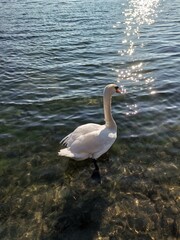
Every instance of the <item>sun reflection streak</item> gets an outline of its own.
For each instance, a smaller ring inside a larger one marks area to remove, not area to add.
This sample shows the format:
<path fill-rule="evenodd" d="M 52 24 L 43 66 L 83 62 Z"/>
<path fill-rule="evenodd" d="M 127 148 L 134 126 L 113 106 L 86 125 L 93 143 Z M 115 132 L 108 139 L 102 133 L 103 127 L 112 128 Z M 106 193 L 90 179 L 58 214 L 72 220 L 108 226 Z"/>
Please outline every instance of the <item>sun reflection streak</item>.
<path fill-rule="evenodd" d="M 157 16 L 156 11 L 157 5 L 158 7 L 159 0 L 140 0 L 136 1 L 132 0 L 131 2 L 134 9 L 134 16 L 133 16 L 139 24 L 143 24 L 145 23 L 150 24 L 154 23 L 155 17 Z"/>
<path fill-rule="evenodd" d="M 128 0 L 128 6 L 124 9 L 123 13 L 124 17 L 124 21 L 116 23 L 113 27 L 116 28 L 124 28 L 124 36 L 122 40 L 121 49 L 119 49 L 118 54 L 125 60 L 126 64 L 121 64 L 119 68 L 114 69 L 117 75 L 117 82 L 121 82 L 126 81 L 125 85 L 133 83 L 139 84 L 141 90 L 148 89 L 150 95 L 157 94 L 152 88 L 152 84 L 154 81 L 153 77 L 148 75 L 148 72 L 146 67 L 147 63 L 137 57 L 136 54 L 141 49 L 145 47 L 146 43 L 141 36 L 141 33 L 144 26 L 150 25 L 154 23 L 157 16 L 157 9 L 160 0 Z M 138 113 L 137 107 L 132 106 L 128 106 L 129 110 L 128 114 L 130 115 Z"/>
<path fill-rule="evenodd" d="M 135 47 L 135 42 L 140 38 L 140 34 L 141 26 L 146 24 L 148 25 L 153 24 L 157 15 L 156 10 L 158 6 L 159 2 L 159 0 L 129 0 L 129 5 L 127 9 L 123 12 L 125 18 L 124 22 L 125 26 L 125 32 L 124 30 L 125 37 L 126 38 L 122 40 L 122 43 L 127 45 L 127 49 L 121 52 L 123 53 L 120 53 L 124 55 L 124 54 L 131 55 L 134 53 L 136 46 Z"/>

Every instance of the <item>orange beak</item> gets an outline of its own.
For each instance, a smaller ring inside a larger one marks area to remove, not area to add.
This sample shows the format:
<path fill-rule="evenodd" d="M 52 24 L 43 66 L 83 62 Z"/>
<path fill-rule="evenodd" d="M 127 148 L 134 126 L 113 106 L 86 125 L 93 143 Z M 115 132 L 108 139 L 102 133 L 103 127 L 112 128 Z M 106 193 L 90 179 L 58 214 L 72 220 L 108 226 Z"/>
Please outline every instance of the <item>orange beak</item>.
<path fill-rule="evenodd" d="M 121 93 L 121 89 L 119 88 L 117 88 L 116 91 L 116 93 Z"/>

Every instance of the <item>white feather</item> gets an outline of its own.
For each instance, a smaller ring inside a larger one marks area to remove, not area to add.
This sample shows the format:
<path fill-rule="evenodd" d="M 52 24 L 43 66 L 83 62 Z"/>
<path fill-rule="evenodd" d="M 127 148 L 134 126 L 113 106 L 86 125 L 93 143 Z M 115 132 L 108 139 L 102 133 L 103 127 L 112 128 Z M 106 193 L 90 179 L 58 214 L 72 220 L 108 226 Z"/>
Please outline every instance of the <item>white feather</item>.
<path fill-rule="evenodd" d="M 112 94 L 116 92 L 117 85 L 113 84 L 109 84 L 111 85 L 107 85 L 104 91 L 104 104 L 105 124 L 101 125 L 92 123 L 85 124 L 78 127 L 71 133 L 62 139 L 61 143 L 66 145 L 66 148 L 60 150 L 58 154 L 60 156 L 64 156 L 78 160 L 83 160 L 89 158 L 97 159 L 103 154 L 108 151 L 116 139 L 117 135 L 117 127 L 115 122 L 111 114 L 111 98 Z"/>

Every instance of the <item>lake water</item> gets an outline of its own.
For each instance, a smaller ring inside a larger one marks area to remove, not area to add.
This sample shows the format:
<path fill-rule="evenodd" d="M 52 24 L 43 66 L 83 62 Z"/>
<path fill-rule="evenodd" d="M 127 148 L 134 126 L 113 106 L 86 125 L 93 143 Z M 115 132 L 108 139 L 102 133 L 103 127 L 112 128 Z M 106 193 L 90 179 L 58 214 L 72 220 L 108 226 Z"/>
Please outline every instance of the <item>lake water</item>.
<path fill-rule="evenodd" d="M 180 233 L 179 204 L 180 197 L 179 176 L 180 105 L 179 101 L 180 53 L 180 10 L 179 1 L 157 0 L 95 0 L 60 0 L 8 1 L 2 0 L 0 4 L 0 84 L 1 88 L 0 101 L 0 219 L 0 239 L 90 239 L 112 240 L 117 239 L 177 239 Z M 97 185 L 91 182 L 90 177 L 93 167 L 91 161 L 77 162 L 57 156 L 60 140 L 78 126 L 87 122 L 103 123 L 103 114 L 102 97 L 103 89 L 107 83 L 117 83 L 124 89 L 124 93 L 113 98 L 112 109 L 118 128 L 118 138 L 106 156 L 99 160 L 103 184 Z"/>

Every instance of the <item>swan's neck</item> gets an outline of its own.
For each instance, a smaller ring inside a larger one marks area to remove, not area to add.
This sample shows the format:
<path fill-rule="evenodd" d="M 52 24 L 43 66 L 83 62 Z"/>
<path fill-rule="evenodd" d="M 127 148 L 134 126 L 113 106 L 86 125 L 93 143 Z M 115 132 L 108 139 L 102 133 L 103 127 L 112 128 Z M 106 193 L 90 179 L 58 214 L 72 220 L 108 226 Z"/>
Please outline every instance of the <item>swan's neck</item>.
<path fill-rule="evenodd" d="M 117 127 L 112 115 L 111 110 L 111 98 L 112 96 L 108 90 L 109 89 L 105 89 L 104 92 L 103 102 L 104 106 L 104 114 L 106 127 L 111 128 L 115 128 Z"/>

